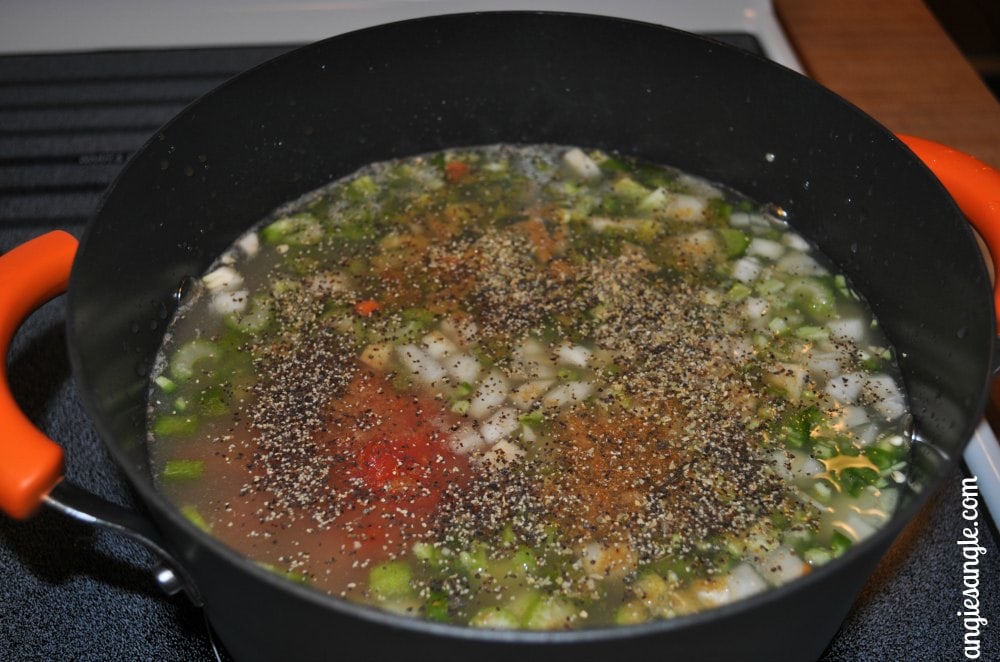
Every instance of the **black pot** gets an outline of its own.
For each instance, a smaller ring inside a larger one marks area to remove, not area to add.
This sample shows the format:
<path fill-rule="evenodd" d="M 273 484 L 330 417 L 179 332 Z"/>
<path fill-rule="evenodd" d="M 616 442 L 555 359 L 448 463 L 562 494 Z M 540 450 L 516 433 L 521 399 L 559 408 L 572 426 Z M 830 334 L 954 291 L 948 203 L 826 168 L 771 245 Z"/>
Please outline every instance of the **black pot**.
<path fill-rule="evenodd" d="M 878 560 L 958 459 L 986 404 L 996 333 L 988 274 L 970 229 L 946 190 L 902 142 L 877 123 L 824 88 L 771 62 L 693 35 L 625 20 L 561 14 L 495 12 L 421 19 L 346 34 L 290 53 L 237 78 L 199 100 L 161 130 L 127 165 L 88 226 L 72 269 L 67 319 L 72 367 L 88 413 L 150 513 L 160 543 L 189 575 L 224 646 L 239 660 L 415 657 L 419 659 L 594 659 L 636 655 L 706 660 L 810 660 L 821 655 Z M 917 432 L 911 487 L 889 524 L 839 559 L 789 585 L 710 612 L 632 627 L 573 632 L 495 632 L 411 620 L 331 598 L 266 572 L 196 529 L 152 486 L 145 439 L 147 379 L 181 281 L 200 272 L 237 236 L 280 204 L 371 162 L 454 146 L 543 142 L 601 148 L 679 167 L 781 207 L 797 230 L 818 244 L 867 298 L 898 352 Z"/>

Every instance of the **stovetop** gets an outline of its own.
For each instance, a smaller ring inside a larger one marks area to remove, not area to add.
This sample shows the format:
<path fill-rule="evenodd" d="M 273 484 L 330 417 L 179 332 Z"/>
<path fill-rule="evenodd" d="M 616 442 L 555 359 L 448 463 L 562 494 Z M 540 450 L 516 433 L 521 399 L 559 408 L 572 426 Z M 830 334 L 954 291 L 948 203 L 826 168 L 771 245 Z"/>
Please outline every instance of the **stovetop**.
<path fill-rule="evenodd" d="M 192 99 L 240 71 L 293 47 L 292 42 L 257 45 L 31 53 L 0 56 L 0 253 L 50 229 L 62 228 L 78 236 L 101 194 L 126 160 L 156 129 Z M 51 512 L 22 523 L 0 517 L 0 659 L 139 659 L 210 660 L 216 658 L 200 611 L 181 598 L 164 598 L 149 572 L 149 554 L 125 539 L 92 530 Z M 959 659 L 962 649 L 962 554 L 957 542 L 962 536 L 961 472 L 956 472 L 894 545 L 869 582 L 823 660 Z M 56 299 L 30 318 L 16 337 L 9 358 L 9 375 L 16 397 L 29 416 L 65 448 L 68 479 L 112 501 L 135 508 L 132 494 L 85 416 L 72 383 L 63 330 L 63 302 Z M 983 511 L 979 520 L 987 553 L 980 558 L 979 593 L 984 615 L 1000 614 L 1000 561 L 996 534 Z M 762 49 L 754 34 L 728 32 L 717 37 L 751 49 Z M 981 659 L 1000 659 L 997 637 L 986 636 Z"/>

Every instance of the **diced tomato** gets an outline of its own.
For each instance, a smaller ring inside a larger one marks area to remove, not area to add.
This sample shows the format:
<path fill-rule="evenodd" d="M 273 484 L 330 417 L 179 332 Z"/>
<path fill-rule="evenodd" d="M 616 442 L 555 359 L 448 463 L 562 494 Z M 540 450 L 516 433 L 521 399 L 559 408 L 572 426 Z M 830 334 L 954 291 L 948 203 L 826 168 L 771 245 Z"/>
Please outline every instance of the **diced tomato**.
<path fill-rule="evenodd" d="M 399 439 L 384 438 L 369 443 L 358 453 L 357 468 L 358 475 L 369 489 L 376 492 L 384 491 L 394 496 L 402 496 L 423 486 L 434 487 L 433 482 L 444 477 L 434 475 L 441 472 L 434 467 L 435 448 L 425 439 L 411 437 Z"/>
<path fill-rule="evenodd" d="M 364 373 L 351 385 L 331 416 L 338 433 L 326 440 L 332 459 L 328 484 L 338 494 L 346 508 L 339 521 L 358 552 L 376 558 L 401 550 L 415 535 L 424 531 L 427 522 L 449 485 L 465 482 L 469 471 L 468 459 L 454 453 L 448 446 L 441 428 L 453 415 L 433 398 L 397 393 L 385 377 Z"/>
<path fill-rule="evenodd" d="M 446 180 L 450 183 L 458 183 L 468 175 L 469 171 L 469 167 L 465 162 L 451 160 L 445 164 L 445 174 Z"/>
<path fill-rule="evenodd" d="M 356 312 L 363 317 L 370 317 L 381 308 L 381 306 L 378 301 L 372 300 L 363 300 L 356 303 L 354 307 Z"/>

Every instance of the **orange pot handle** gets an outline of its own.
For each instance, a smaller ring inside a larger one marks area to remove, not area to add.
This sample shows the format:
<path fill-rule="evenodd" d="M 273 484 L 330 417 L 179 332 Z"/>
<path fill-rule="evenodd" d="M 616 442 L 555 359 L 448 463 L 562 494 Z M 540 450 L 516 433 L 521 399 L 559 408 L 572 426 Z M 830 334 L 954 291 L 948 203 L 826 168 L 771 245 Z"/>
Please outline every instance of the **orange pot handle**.
<path fill-rule="evenodd" d="M 940 181 L 981 236 L 989 249 L 995 272 L 994 299 L 995 312 L 1000 326 L 1000 172 L 969 155 L 936 142 L 906 135 L 898 135 L 900 139 L 925 163 Z"/>
<path fill-rule="evenodd" d="M 61 448 L 37 429 L 21 410 L 15 401 L 7 380 L 6 359 L 11 340 L 22 321 L 41 305 L 66 290 L 78 240 L 66 232 L 54 231 L 36 238 L 0 256 L 0 509 L 15 518 L 26 519 L 41 506 L 43 498 L 63 477 L 63 453 Z"/>

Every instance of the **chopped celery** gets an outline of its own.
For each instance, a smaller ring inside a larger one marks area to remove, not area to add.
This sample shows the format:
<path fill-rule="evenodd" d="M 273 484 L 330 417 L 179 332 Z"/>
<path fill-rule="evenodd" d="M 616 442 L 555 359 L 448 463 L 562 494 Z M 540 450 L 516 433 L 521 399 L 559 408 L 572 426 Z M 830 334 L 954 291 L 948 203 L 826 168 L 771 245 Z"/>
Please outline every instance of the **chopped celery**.
<path fill-rule="evenodd" d="M 455 388 L 454 393 L 454 397 L 461 399 L 469 397 L 475 389 L 474 385 L 468 382 L 460 382 Z"/>
<path fill-rule="evenodd" d="M 812 455 L 819 459 L 828 459 L 832 458 L 838 454 L 839 450 L 836 445 L 826 441 L 823 442 L 815 443 L 812 448 Z"/>
<path fill-rule="evenodd" d="M 350 183 L 346 188 L 346 197 L 353 202 L 357 202 L 372 196 L 378 192 L 378 186 L 371 176 L 365 176 L 359 177 Z"/>
<path fill-rule="evenodd" d="M 793 336 L 810 341 L 816 341 L 823 340 L 829 337 L 829 333 L 828 330 L 822 327 L 806 325 L 799 327 L 793 331 Z"/>
<path fill-rule="evenodd" d="M 835 312 L 835 297 L 833 291 L 817 278 L 800 277 L 789 281 L 785 290 L 791 297 L 798 308 L 815 320 L 824 321 L 829 319 Z"/>
<path fill-rule="evenodd" d="M 545 418 L 542 409 L 537 409 L 519 416 L 518 420 L 523 424 L 531 426 L 536 426 L 544 422 Z"/>
<path fill-rule="evenodd" d="M 323 237 L 324 232 L 320 222 L 308 213 L 301 213 L 279 219 L 261 230 L 260 235 L 264 242 L 271 244 L 311 245 L 320 241 Z"/>
<path fill-rule="evenodd" d="M 821 503 L 826 504 L 830 503 L 833 497 L 835 488 L 831 486 L 830 482 L 824 478 L 816 480 L 811 489 L 811 494 L 815 499 Z"/>
<path fill-rule="evenodd" d="M 307 584 L 311 582 L 307 575 L 291 570 L 284 569 L 269 563 L 263 562 L 257 562 L 257 565 L 262 568 L 296 583 L 303 584 Z"/>
<path fill-rule="evenodd" d="M 753 291 L 746 285 L 738 282 L 734 284 L 726 294 L 726 299 L 731 302 L 737 302 L 742 300 L 749 296 Z"/>
<path fill-rule="evenodd" d="M 416 542 L 412 547 L 412 552 L 415 558 L 433 568 L 437 569 L 445 566 L 447 558 L 441 549 L 432 544 L 424 542 Z"/>
<path fill-rule="evenodd" d="M 631 625 L 643 623 L 650 620 L 650 614 L 648 609 L 639 601 L 632 600 L 619 607 L 615 614 L 614 619 L 615 624 L 620 625 Z"/>
<path fill-rule="evenodd" d="M 831 560 L 832 556 L 829 550 L 821 548 L 811 548 L 804 551 L 802 556 L 805 561 L 811 565 L 814 566 L 825 564 Z"/>
<path fill-rule="evenodd" d="M 477 612 L 470 620 L 470 626 L 491 629 L 513 629 L 518 628 L 520 624 L 516 616 L 506 609 L 498 607 L 486 607 Z"/>
<path fill-rule="evenodd" d="M 416 322 L 420 328 L 425 328 L 431 325 L 436 319 L 435 315 L 430 311 L 423 308 L 410 308 L 403 311 L 400 315 L 405 322 Z"/>
<path fill-rule="evenodd" d="M 823 414 L 814 405 L 788 412 L 782 417 L 777 426 L 776 431 L 777 436 L 783 440 L 786 445 L 792 448 L 808 448 L 812 443 L 812 434 L 823 420 Z"/>
<path fill-rule="evenodd" d="M 179 481 L 196 479 L 202 477 L 204 470 L 204 461 L 200 460 L 178 459 L 174 459 L 166 461 L 161 475 L 163 480 L 172 481 Z"/>
<path fill-rule="evenodd" d="M 569 601 L 553 597 L 549 597 L 538 601 L 525 615 L 524 624 L 526 628 L 534 630 L 549 630 L 568 626 L 575 618 L 579 610 Z"/>
<path fill-rule="evenodd" d="M 633 179 L 627 176 L 619 178 L 615 181 L 611 188 L 615 195 L 624 199 L 634 202 L 641 200 L 647 196 L 651 191 Z"/>
<path fill-rule="evenodd" d="M 471 575 L 475 575 L 484 573 L 488 571 L 489 564 L 485 547 L 480 545 L 474 547 L 469 551 L 464 550 L 459 553 L 459 562 L 464 569 Z"/>
<path fill-rule="evenodd" d="M 777 279 L 768 279 L 758 283 L 755 287 L 756 292 L 763 296 L 768 296 L 776 293 L 785 288 L 785 282 Z"/>
<path fill-rule="evenodd" d="M 775 317 L 768 324 L 768 328 L 776 335 L 780 335 L 787 331 L 788 327 L 787 321 L 783 318 Z"/>
<path fill-rule="evenodd" d="M 254 297 L 250 302 L 246 311 L 230 314 L 225 317 L 225 323 L 231 328 L 242 333 L 255 334 L 264 330 L 270 322 L 271 316 L 270 297 Z"/>
<path fill-rule="evenodd" d="M 722 241 L 723 248 L 727 256 L 731 258 L 742 256 L 750 244 L 750 239 L 748 235 L 738 229 L 724 227 L 717 230 Z"/>
<path fill-rule="evenodd" d="M 563 381 L 578 381 L 581 377 L 579 371 L 572 368 L 564 367 L 557 370 L 557 378 Z"/>
<path fill-rule="evenodd" d="M 199 370 L 206 370 L 222 358 L 222 350 L 217 344 L 205 339 L 194 339 L 176 349 L 170 359 L 169 364 L 170 372 L 177 381 L 186 381 L 192 378 Z"/>
<path fill-rule="evenodd" d="M 167 415 L 160 416 L 153 420 L 152 428 L 155 435 L 164 437 L 189 435 L 197 430 L 198 426 L 198 417 L 191 415 Z"/>
<path fill-rule="evenodd" d="M 193 524 L 198 528 L 205 532 L 211 532 L 211 525 L 206 521 L 197 508 L 193 505 L 186 505 L 180 508 L 182 514 Z"/>
<path fill-rule="evenodd" d="M 835 557 L 842 555 L 845 552 L 851 547 L 853 543 L 851 539 L 839 531 L 835 531 L 832 536 L 831 543 L 831 549 Z"/>
<path fill-rule="evenodd" d="M 424 616 L 430 620 L 440 622 L 448 622 L 452 619 L 449 610 L 449 605 L 448 594 L 443 591 L 434 591 L 424 606 Z"/>
<path fill-rule="evenodd" d="M 212 386 L 203 390 L 198 397 L 199 410 L 202 415 L 213 417 L 224 415 L 230 411 L 229 398 L 226 387 L 220 386 Z"/>
<path fill-rule="evenodd" d="M 510 547 L 516 542 L 517 538 L 512 526 L 508 523 L 501 532 L 501 541 L 505 547 Z"/>
<path fill-rule="evenodd" d="M 401 561 L 387 561 L 376 566 L 369 571 L 368 585 L 371 592 L 380 598 L 385 599 L 409 595 L 412 591 L 410 584 L 412 577 L 412 572 L 409 566 Z"/>
<path fill-rule="evenodd" d="M 863 467 L 851 467 L 837 471 L 836 478 L 837 482 L 843 491 L 853 497 L 859 496 L 867 486 L 873 485 L 878 481 L 880 474 L 876 471 L 872 469 Z"/>
<path fill-rule="evenodd" d="M 154 379 L 154 383 L 165 393 L 171 393 L 177 388 L 177 384 L 175 382 L 164 375 L 160 375 Z"/>

